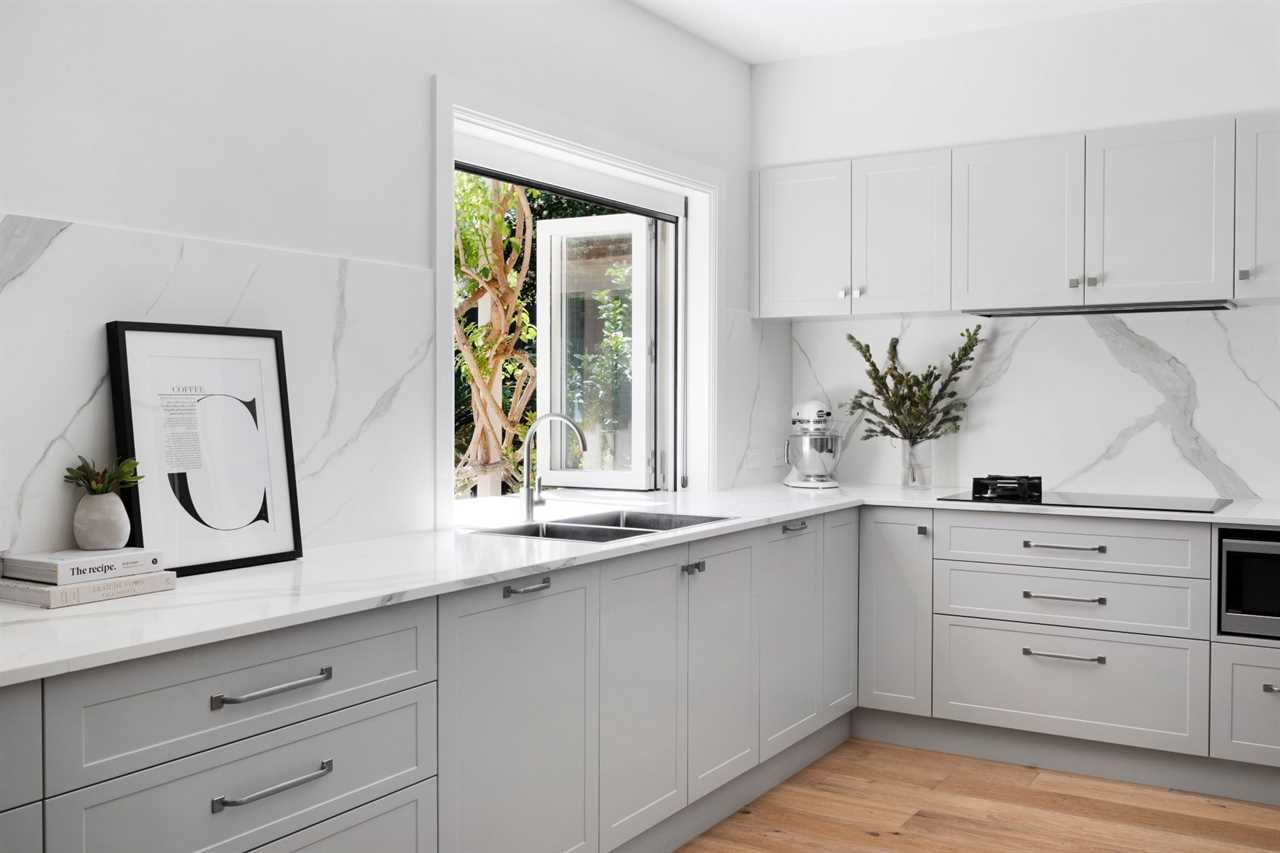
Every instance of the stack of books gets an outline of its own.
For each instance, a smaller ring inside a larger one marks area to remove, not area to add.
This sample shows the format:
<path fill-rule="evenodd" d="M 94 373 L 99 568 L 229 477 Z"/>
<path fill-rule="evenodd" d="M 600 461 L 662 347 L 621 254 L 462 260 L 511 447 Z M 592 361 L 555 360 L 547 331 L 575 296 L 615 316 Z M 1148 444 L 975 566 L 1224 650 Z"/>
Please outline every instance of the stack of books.
<path fill-rule="evenodd" d="M 164 570 L 163 556 L 158 550 L 142 548 L 125 548 L 112 551 L 90 551 L 72 550 L 5 556 L 0 567 L 0 600 L 30 604 L 50 609 L 174 589 L 177 574 Z"/>

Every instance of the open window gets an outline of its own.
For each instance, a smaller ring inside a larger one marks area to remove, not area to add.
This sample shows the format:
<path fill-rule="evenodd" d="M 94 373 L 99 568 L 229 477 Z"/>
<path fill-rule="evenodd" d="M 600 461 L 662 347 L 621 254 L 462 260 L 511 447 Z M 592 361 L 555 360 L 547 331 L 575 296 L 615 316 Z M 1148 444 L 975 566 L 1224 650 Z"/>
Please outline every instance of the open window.
<path fill-rule="evenodd" d="M 541 220 L 536 224 L 538 413 L 560 412 L 578 423 L 586 434 L 586 451 L 562 425 L 550 424 L 538 450 L 538 471 L 545 485 L 647 490 L 655 487 L 655 373 L 657 357 L 656 318 L 658 259 L 657 223 L 654 219 L 636 214 L 622 214 Z"/>

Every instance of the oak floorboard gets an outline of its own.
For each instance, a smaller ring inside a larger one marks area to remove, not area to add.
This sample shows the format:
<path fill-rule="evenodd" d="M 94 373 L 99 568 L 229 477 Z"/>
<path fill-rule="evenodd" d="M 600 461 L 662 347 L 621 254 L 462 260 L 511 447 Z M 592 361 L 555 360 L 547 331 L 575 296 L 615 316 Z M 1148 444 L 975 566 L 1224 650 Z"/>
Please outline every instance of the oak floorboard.
<path fill-rule="evenodd" d="M 1195 794 L 862 740 L 853 738 L 681 848 L 682 853 L 1026 853 L 1252 853 L 1280 850 L 1280 808 Z"/>

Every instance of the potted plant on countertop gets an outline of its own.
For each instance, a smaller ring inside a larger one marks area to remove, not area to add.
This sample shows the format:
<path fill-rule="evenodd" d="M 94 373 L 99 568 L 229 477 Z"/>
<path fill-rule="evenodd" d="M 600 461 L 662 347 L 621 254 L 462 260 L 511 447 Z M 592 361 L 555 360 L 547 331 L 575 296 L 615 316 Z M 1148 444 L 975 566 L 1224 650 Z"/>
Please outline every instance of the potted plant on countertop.
<path fill-rule="evenodd" d="M 98 469 L 95 463 L 80 456 L 78 466 L 66 469 L 64 482 L 79 486 L 85 490 L 74 512 L 73 529 L 76 546 L 83 550 L 113 550 L 123 547 L 130 537 L 131 525 L 128 514 L 119 495 L 120 490 L 135 487 L 144 477 L 137 472 L 138 464 L 134 458 L 120 459 L 106 468 Z"/>
<path fill-rule="evenodd" d="M 843 407 L 851 414 L 864 413 L 866 429 L 862 436 L 863 441 L 882 436 L 899 441 L 902 454 L 901 485 L 912 488 L 932 487 L 932 441 L 944 435 L 958 432 L 966 402 L 959 399 L 955 386 L 961 375 L 972 366 L 982 327 L 978 325 L 961 333 L 964 342 L 950 357 L 945 371 L 937 365 L 930 364 L 924 372 L 917 374 L 903 367 L 898 356 L 899 337 L 889 341 L 887 362 L 883 368 L 877 365 L 869 346 L 849 333 L 847 340 L 861 355 L 866 363 L 872 391 L 860 390 Z"/>

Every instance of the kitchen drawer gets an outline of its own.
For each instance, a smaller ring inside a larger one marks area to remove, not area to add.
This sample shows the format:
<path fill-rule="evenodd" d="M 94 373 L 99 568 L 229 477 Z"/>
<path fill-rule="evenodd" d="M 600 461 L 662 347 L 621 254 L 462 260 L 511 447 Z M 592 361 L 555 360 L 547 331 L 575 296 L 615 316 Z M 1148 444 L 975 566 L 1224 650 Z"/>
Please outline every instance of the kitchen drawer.
<path fill-rule="evenodd" d="M 52 796 L 434 680 L 436 668 L 436 600 L 432 599 L 384 608 L 52 678 L 45 685 L 46 795 Z M 224 699 L 252 697 L 257 692 L 260 697 L 234 705 Z M 224 696 L 221 708 L 213 697 Z M 269 695 L 277 687 L 289 688 Z"/>
<path fill-rule="evenodd" d="M 436 774 L 436 687 L 431 683 L 47 800 L 46 805 L 46 848 L 61 853 L 133 853 L 156 850 L 160 838 L 166 853 L 189 851 L 241 853 Z M 259 794 L 252 802 L 219 808 L 219 798 L 245 798 Z M 311 777 L 306 781 L 272 794 L 271 788 Z"/>
<path fill-rule="evenodd" d="M 0 813 L 0 853 L 43 853 L 44 848 L 43 843 L 42 804 L 37 802 L 29 805 Z"/>
<path fill-rule="evenodd" d="M 0 688 L 0 811 L 40 799 L 42 771 L 41 714 L 41 685 L 38 681 Z"/>
<path fill-rule="evenodd" d="M 436 782 L 433 778 L 369 803 L 257 849 L 253 853 L 436 853 L 437 814 Z"/>
<path fill-rule="evenodd" d="M 1209 642 L 1197 640 L 1155 637 L 937 615 L 934 624 L 934 717 L 1198 755 L 1208 753 L 1209 671 Z"/>
<path fill-rule="evenodd" d="M 1161 577 L 1117 573 L 938 560 L 934 562 L 934 608 L 937 613 L 1201 639 L 1209 639 L 1212 610 L 1210 580 Z"/>
<path fill-rule="evenodd" d="M 1213 643 L 1213 656 L 1211 753 L 1212 757 L 1276 766 L 1280 766 L 1280 649 Z"/>
<path fill-rule="evenodd" d="M 1127 573 L 1202 578 L 1210 578 L 1211 524 L 977 511 L 940 511 L 935 513 L 934 557 L 945 559 L 1081 569 L 1097 569 Z"/>

